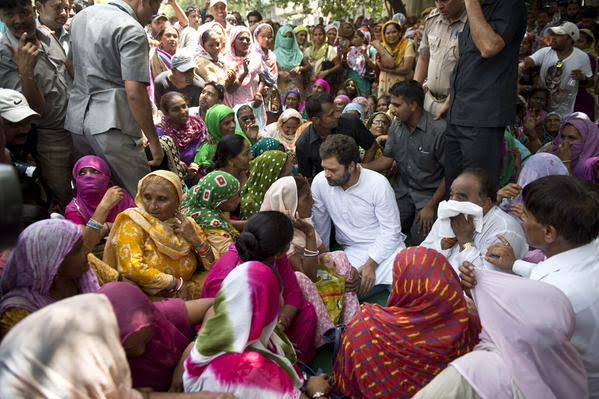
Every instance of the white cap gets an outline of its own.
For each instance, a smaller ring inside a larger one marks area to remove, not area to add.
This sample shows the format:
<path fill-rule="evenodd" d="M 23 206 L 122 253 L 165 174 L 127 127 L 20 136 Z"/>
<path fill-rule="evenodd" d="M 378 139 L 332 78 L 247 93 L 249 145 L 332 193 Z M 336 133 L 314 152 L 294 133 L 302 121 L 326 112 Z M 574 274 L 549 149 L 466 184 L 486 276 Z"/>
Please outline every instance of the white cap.
<path fill-rule="evenodd" d="M 226 7 L 227 5 L 227 0 L 210 0 L 210 8 L 214 6 L 219 3 L 223 3 Z"/>
<path fill-rule="evenodd" d="M 171 60 L 172 69 L 173 68 L 180 72 L 186 72 L 196 67 L 196 63 L 194 62 L 192 57 L 185 49 L 181 49 L 174 54 Z"/>
<path fill-rule="evenodd" d="M 556 35 L 566 35 L 571 37 L 574 41 L 578 40 L 580 35 L 578 27 L 574 23 L 570 22 L 566 22 L 559 26 L 549 28 L 550 31 Z"/>
<path fill-rule="evenodd" d="M 38 116 L 40 115 L 30 108 L 28 103 L 24 95 L 17 91 L 9 89 L 0 89 L 0 117 L 14 123 L 20 122 L 29 117 L 34 116 Z"/>

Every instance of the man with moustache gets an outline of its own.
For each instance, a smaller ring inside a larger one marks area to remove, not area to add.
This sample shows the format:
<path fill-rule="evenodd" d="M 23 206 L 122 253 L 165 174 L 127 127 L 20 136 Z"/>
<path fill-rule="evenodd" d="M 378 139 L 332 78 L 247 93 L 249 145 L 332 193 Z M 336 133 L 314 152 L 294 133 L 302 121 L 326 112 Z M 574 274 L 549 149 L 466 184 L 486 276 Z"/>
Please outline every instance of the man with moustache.
<path fill-rule="evenodd" d="M 39 16 L 38 21 L 39 23 L 50 30 L 50 32 L 60 44 L 66 54 L 68 54 L 70 46 L 70 36 L 68 31 L 64 27 L 69 17 L 71 6 L 68 0 L 36 0 L 35 5 Z"/>

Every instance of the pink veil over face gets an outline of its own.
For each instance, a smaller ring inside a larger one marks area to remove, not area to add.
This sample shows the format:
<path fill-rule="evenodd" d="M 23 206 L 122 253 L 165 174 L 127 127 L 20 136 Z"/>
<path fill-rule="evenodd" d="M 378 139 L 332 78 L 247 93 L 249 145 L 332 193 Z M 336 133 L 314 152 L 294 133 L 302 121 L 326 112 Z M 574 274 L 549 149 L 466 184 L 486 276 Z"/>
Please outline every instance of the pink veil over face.
<path fill-rule="evenodd" d="M 74 166 L 72 175 L 75 183 L 76 195 L 72 202 L 67 207 L 67 212 L 75 208 L 87 222 L 93 215 L 105 194 L 111 185 L 111 172 L 107 163 L 100 157 L 89 155 L 79 159 Z M 125 195 L 122 201 L 114 207 L 107 217 L 106 221 L 111 223 L 115 220 L 117 215 L 124 210 L 136 206 L 131 196 L 125 190 Z M 79 173 L 85 168 L 91 168 L 100 173 L 80 176 Z"/>
<path fill-rule="evenodd" d="M 482 325 L 481 342 L 474 350 L 451 363 L 465 378 L 483 399 L 503 399 L 505 395 L 499 395 L 497 387 L 504 386 L 503 392 L 511 392 L 511 380 L 526 398 L 588 398 L 587 376 L 581 357 L 570 341 L 575 327 L 575 316 L 571 303 L 562 291 L 549 284 L 499 272 L 476 269 L 477 286 L 472 291 Z M 493 365 L 493 358 L 498 353 L 506 369 L 498 371 Z M 490 352 L 483 349 L 489 347 L 497 349 Z"/>

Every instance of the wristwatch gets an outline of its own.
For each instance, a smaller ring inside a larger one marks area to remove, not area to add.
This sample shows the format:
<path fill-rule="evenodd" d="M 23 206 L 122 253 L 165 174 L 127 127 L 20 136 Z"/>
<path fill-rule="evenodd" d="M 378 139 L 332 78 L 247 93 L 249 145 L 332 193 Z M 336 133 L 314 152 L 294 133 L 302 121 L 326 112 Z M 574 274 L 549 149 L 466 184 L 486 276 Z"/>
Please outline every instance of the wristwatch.
<path fill-rule="evenodd" d="M 326 397 L 326 394 L 323 392 L 318 392 L 314 393 L 311 397 L 313 399 L 322 398 Z"/>

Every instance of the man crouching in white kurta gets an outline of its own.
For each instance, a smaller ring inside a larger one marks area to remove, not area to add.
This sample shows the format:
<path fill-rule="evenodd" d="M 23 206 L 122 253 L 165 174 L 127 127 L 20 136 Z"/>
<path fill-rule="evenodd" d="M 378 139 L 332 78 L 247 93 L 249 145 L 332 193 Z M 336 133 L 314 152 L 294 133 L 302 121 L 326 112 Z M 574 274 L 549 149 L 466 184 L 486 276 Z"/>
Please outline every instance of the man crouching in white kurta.
<path fill-rule="evenodd" d="M 335 239 L 344 249 L 350 262 L 360 273 L 361 281 L 358 293 L 363 298 L 372 293 L 375 285 L 391 285 L 393 277 L 392 273 L 395 256 L 405 247 L 404 241 L 405 237 L 401 232 L 400 216 L 392 187 L 383 175 L 359 166 L 359 150 L 353 138 L 339 133 L 328 137 L 320 146 L 320 154 L 323 170 L 312 181 L 312 190 L 314 202 L 312 217 L 317 231 L 326 247 L 330 244 L 331 220 L 335 226 Z"/>

